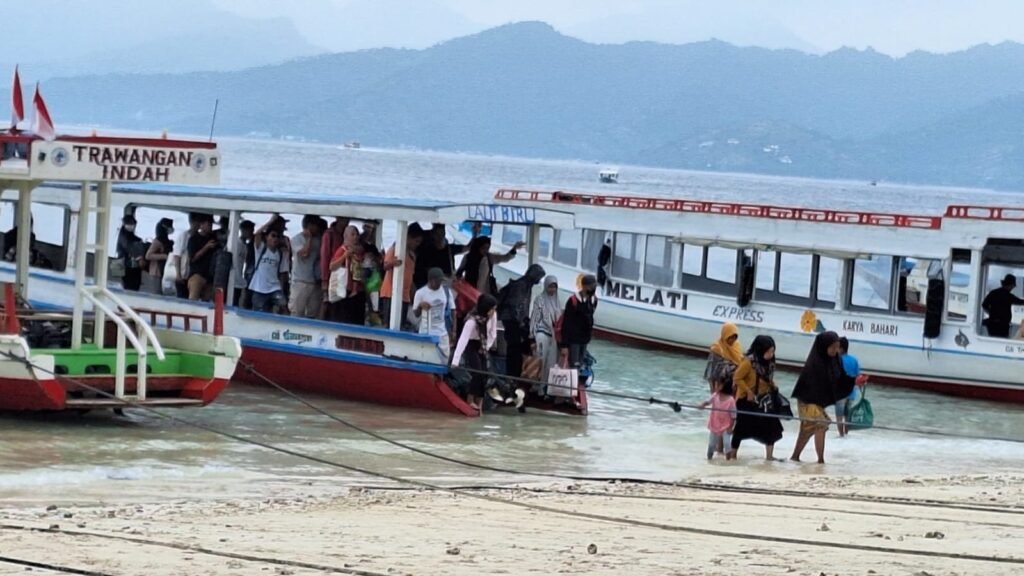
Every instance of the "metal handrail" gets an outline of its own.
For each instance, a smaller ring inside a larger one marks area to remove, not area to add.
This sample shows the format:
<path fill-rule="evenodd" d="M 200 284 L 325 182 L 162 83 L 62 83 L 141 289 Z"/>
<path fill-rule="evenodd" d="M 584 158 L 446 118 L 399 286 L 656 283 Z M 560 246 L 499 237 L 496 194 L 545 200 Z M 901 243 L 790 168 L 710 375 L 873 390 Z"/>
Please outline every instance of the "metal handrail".
<path fill-rule="evenodd" d="M 122 318 L 98 299 L 97 299 L 89 290 L 83 290 L 83 296 L 94 304 L 93 305 L 101 310 L 117 325 L 124 335 L 140 355 L 144 356 L 148 353 L 142 346 L 136 335 Z M 158 358 L 164 359 L 158 355 Z"/>
<path fill-rule="evenodd" d="M 149 324 L 144 321 L 141 317 L 122 300 L 111 292 L 105 287 L 100 287 L 98 290 L 113 302 L 123 313 L 134 321 L 138 327 L 140 327 L 145 334 L 147 339 L 152 346 L 157 357 L 161 361 L 165 360 L 165 356 L 163 348 Z M 112 315 L 111 310 L 103 309 L 108 315 Z M 136 339 L 135 343 L 139 342 Z"/>

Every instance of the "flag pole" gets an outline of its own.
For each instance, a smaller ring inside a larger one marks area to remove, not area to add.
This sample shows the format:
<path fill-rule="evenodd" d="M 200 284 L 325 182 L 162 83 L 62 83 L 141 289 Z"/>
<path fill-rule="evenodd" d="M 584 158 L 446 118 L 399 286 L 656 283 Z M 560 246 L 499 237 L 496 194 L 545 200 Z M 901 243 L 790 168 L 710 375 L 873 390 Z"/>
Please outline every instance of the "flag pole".
<path fill-rule="evenodd" d="M 209 136 L 209 141 L 212 142 L 219 104 L 219 98 L 215 100 L 215 105 L 213 111 Z"/>

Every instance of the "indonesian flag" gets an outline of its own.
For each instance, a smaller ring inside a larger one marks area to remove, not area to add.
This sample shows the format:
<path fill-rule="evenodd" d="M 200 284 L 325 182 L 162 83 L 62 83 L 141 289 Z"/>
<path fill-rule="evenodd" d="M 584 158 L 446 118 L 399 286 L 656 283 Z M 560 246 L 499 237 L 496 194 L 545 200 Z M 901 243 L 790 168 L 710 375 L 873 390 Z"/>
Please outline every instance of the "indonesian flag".
<path fill-rule="evenodd" d="M 39 84 L 37 83 L 33 99 L 34 111 L 34 119 L 33 132 L 46 140 L 53 140 L 56 136 L 53 123 L 39 88 Z"/>
<path fill-rule="evenodd" d="M 19 122 L 24 119 L 24 104 L 19 72 L 16 65 L 13 79 L 12 96 L 12 107 L 11 128 L 16 128 Z"/>

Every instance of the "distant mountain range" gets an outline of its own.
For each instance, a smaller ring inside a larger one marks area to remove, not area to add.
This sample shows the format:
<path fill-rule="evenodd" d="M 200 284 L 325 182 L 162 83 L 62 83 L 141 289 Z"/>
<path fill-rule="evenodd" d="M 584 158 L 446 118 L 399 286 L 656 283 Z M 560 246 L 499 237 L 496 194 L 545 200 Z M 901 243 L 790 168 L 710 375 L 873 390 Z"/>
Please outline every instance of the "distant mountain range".
<path fill-rule="evenodd" d="M 1017 44 L 984 45 L 953 54 L 912 53 L 900 59 L 846 48 L 820 57 L 795 51 L 742 48 L 715 41 L 676 46 L 639 42 L 611 45 L 589 44 L 560 34 L 546 24 L 531 22 L 504 26 L 418 51 L 383 49 L 311 57 L 242 71 L 151 75 L 108 75 L 53 79 L 45 86 L 56 121 L 201 133 L 208 129 L 213 100 L 220 98 L 219 134 L 291 135 L 335 143 L 356 139 L 369 146 L 410 147 L 702 169 L 1024 189 L 1024 46 Z"/>
<path fill-rule="evenodd" d="M 306 41 L 290 20 L 246 18 L 218 8 L 214 0 L 175 0 L 171 2 L 141 2 L 137 0 L 104 0 L 100 2 L 57 0 L 33 0 L 29 2 L 6 2 L 3 11 L 5 26 L 3 35 L 4 47 L 0 54 L 0 70 L 7 72 L 20 63 L 23 77 L 31 80 L 88 74 L 137 72 L 154 73 L 179 73 L 203 70 L 225 71 L 269 64 L 324 52 Z"/>

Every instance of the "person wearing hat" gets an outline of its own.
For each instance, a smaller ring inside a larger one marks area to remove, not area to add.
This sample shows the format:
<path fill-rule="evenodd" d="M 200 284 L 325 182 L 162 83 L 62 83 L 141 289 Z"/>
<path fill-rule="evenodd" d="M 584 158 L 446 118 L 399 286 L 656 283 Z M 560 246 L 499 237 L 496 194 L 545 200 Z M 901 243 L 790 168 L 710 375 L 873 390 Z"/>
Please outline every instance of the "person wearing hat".
<path fill-rule="evenodd" d="M 434 336 L 439 339 L 439 347 L 447 363 L 451 350 L 451 342 L 453 338 L 455 302 L 452 292 L 445 283 L 445 276 L 443 270 L 437 266 L 428 270 L 428 283 L 415 292 L 412 303 L 412 314 L 419 319 L 419 333 Z"/>
<path fill-rule="evenodd" d="M 598 283 L 597 278 L 593 275 L 587 274 L 581 279 L 579 292 L 570 296 L 566 303 L 562 323 L 559 345 L 561 362 L 563 367 L 580 368 L 586 355 L 588 345 L 592 338 L 594 325 L 594 316 L 598 301 L 596 295 Z"/>
<path fill-rule="evenodd" d="M 989 316 L 982 322 L 987 328 L 989 337 L 1009 338 L 1012 319 L 1012 306 L 1024 304 L 1024 300 L 1011 293 L 1016 287 L 1016 278 L 1011 274 L 1007 274 L 1003 279 L 1000 287 L 993 290 L 987 295 L 982 304 L 982 308 Z"/>
<path fill-rule="evenodd" d="M 133 215 L 129 214 L 122 217 L 122 225 L 119 231 L 116 248 L 116 255 L 123 263 L 122 287 L 126 290 L 136 291 L 140 290 L 143 270 L 142 266 L 146 250 L 139 236 L 135 232 L 137 222 Z"/>

